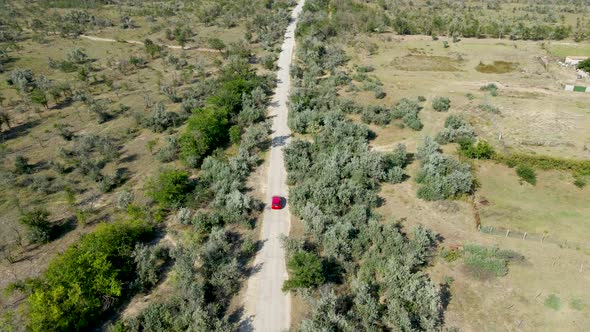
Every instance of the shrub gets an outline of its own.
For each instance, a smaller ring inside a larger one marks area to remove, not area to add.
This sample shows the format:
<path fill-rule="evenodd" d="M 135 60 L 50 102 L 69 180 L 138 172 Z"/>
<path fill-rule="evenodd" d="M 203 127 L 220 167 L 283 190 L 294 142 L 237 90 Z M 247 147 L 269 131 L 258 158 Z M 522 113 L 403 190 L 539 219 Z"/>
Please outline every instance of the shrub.
<path fill-rule="evenodd" d="M 31 174 L 33 170 L 33 166 L 28 163 L 28 158 L 25 157 L 21 155 L 17 155 L 15 159 L 14 165 L 15 167 L 15 172 L 19 174 Z"/>
<path fill-rule="evenodd" d="M 440 252 L 440 255 L 445 261 L 450 262 L 456 261 L 457 259 L 461 258 L 463 254 L 462 251 L 456 248 L 445 248 L 443 247 Z"/>
<path fill-rule="evenodd" d="M 226 46 L 224 42 L 218 38 L 209 38 L 208 43 L 210 48 L 220 51 L 226 48 Z"/>
<path fill-rule="evenodd" d="M 402 119 L 405 125 L 409 127 L 414 130 L 421 130 L 423 126 L 418 116 L 418 114 L 421 109 L 420 105 L 415 101 L 406 98 L 402 98 L 393 108 L 391 115 L 393 119 Z"/>
<path fill-rule="evenodd" d="M 533 168 L 527 165 L 521 164 L 516 169 L 516 173 L 519 177 L 522 180 L 534 185 L 536 184 L 536 173 Z"/>
<path fill-rule="evenodd" d="M 588 73 L 590 73 L 590 58 L 588 59 L 586 59 L 578 63 L 577 68 L 584 71 Z"/>
<path fill-rule="evenodd" d="M 177 136 L 169 136 L 165 138 L 166 144 L 158 151 L 156 155 L 156 159 L 161 162 L 170 162 L 175 160 L 178 158 L 179 144 Z"/>
<path fill-rule="evenodd" d="M 311 288 L 319 286 L 325 282 L 325 278 L 323 274 L 321 259 L 313 253 L 302 251 L 296 253 L 290 258 L 287 264 L 290 278 L 284 282 L 283 290 L 287 291 L 299 288 Z"/>
<path fill-rule="evenodd" d="M 59 135 L 65 140 L 67 141 L 71 141 L 73 139 L 74 135 L 74 133 L 69 129 L 69 125 L 62 123 L 58 123 L 54 124 L 54 126 L 58 131 Z"/>
<path fill-rule="evenodd" d="M 499 108 L 496 107 L 489 104 L 480 104 L 479 107 L 481 110 L 490 113 L 495 114 L 499 114 L 501 113 L 499 109 Z"/>
<path fill-rule="evenodd" d="M 148 181 L 147 188 L 147 195 L 164 207 L 178 207 L 182 205 L 186 199 L 187 194 L 191 191 L 192 185 L 188 173 L 180 170 L 169 170 L 160 172 L 159 174 Z"/>
<path fill-rule="evenodd" d="M 166 259 L 169 254 L 165 248 L 158 245 L 152 246 L 148 246 L 138 242 L 135 246 L 132 256 L 136 265 L 137 278 L 134 282 L 134 286 L 139 288 L 143 292 L 150 289 L 158 283 L 159 279 L 158 274 L 162 261 Z"/>
<path fill-rule="evenodd" d="M 146 118 L 144 122 L 144 125 L 149 128 L 153 131 L 158 133 L 163 132 L 168 128 L 176 126 L 179 121 L 177 113 L 171 112 L 167 112 L 163 103 L 158 103 L 154 105 L 154 106 L 150 117 Z"/>
<path fill-rule="evenodd" d="M 122 190 L 117 194 L 116 199 L 116 207 L 121 210 L 125 210 L 133 203 L 135 196 L 133 192 L 129 190 Z"/>
<path fill-rule="evenodd" d="M 459 195 L 471 191 L 473 180 L 469 165 L 461 162 L 450 156 L 438 152 L 438 145 L 427 136 L 422 146 L 418 148 L 417 156 L 422 162 L 420 170 L 415 181 L 422 185 L 417 192 L 417 196 L 422 199 L 429 200 L 439 200 L 458 196 Z"/>
<path fill-rule="evenodd" d="M 544 302 L 545 306 L 546 306 L 554 310 L 559 310 L 561 307 L 561 302 L 560 298 L 556 295 L 554 294 L 550 294 L 545 300 Z"/>
<path fill-rule="evenodd" d="M 483 140 L 478 141 L 474 146 L 473 140 L 469 139 L 459 140 L 459 153 L 464 156 L 469 158 L 480 159 L 491 159 L 495 156 L 495 152 L 493 148 L 487 141 Z"/>
<path fill-rule="evenodd" d="M 84 49 L 80 48 L 75 48 L 71 50 L 70 50 L 68 54 L 67 55 L 67 60 L 73 63 L 78 64 L 82 64 L 88 61 L 88 57 Z"/>
<path fill-rule="evenodd" d="M 141 221 L 100 224 L 95 231 L 82 237 L 80 241 L 52 260 L 43 275 L 32 282 L 32 288 L 28 299 L 30 327 L 32 331 L 62 331 L 85 330 L 98 321 L 124 294 L 126 290 L 124 284 L 133 280 L 135 275 L 132 253 L 136 242 L 147 239 L 152 229 Z"/>
<path fill-rule="evenodd" d="M 437 97 L 433 99 L 432 104 L 433 109 L 438 112 L 445 112 L 449 110 L 450 108 L 451 103 L 449 98 L 445 97 Z"/>
<path fill-rule="evenodd" d="M 495 96 L 497 96 L 498 92 L 498 88 L 496 84 L 492 83 L 490 83 L 481 87 L 480 88 L 481 91 L 486 91 L 490 93 L 490 95 Z"/>
<path fill-rule="evenodd" d="M 29 240 L 34 243 L 45 243 L 50 240 L 51 226 L 49 219 L 50 213 L 46 209 L 42 208 L 37 208 L 33 210 L 24 213 L 18 221 L 27 228 Z"/>
<path fill-rule="evenodd" d="M 237 144 L 240 142 L 241 136 L 241 129 L 239 126 L 235 126 L 235 125 L 231 127 L 230 126 L 229 133 L 230 143 L 233 144 Z"/>
<path fill-rule="evenodd" d="M 508 260 L 505 256 L 504 251 L 499 249 L 496 247 L 490 248 L 471 244 L 463 246 L 464 252 L 464 264 L 468 273 L 479 279 L 489 279 L 495 277 L 505 276 L 508 272 Z"/>
<path fill-rule="evenodd" d="M 452 142 L 467 141 L 471 141 L 475 137 L 475 133 L 472 127 L 467 123 L 459 116 L 455 115 L 451 115 L 446 119 L 444 128 L 441 132 L 436 135 L 436 141 L 441 144 L 446 144 Z"/>

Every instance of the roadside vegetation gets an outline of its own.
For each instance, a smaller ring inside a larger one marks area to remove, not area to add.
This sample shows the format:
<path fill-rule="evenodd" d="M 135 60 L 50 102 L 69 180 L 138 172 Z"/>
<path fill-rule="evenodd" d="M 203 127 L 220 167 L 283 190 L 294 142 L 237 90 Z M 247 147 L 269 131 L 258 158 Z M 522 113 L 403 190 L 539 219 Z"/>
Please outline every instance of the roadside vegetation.
<path fill-rule="evenodd" d="M 33 4 L 15 1 L 7 5 L 0 15 L 0 140 L 0 202 L 4 210 L 0 243 L 3 271 L 11 271 L 0 284 L 7 294 L 0 310 L 0 331 L 84 331 L 94 329 L 121 331 L 235 331 L 237 315 L 229 308 L 248 271 L 250 261 L 257 250 L 256 223 L 263 203 L 252 197 L 246 185 L 250 173 L 262 163 L 262 152 L 267 149 L 270 124 L 265 121 L 268 98 L 274 87 L 274 65 L 294 1 L 272 1 L 180 3 L 165 2 L 112 4 L 104 1 L 50 1 Z M 134 297 L 163 293 L 139 308 Z"/>

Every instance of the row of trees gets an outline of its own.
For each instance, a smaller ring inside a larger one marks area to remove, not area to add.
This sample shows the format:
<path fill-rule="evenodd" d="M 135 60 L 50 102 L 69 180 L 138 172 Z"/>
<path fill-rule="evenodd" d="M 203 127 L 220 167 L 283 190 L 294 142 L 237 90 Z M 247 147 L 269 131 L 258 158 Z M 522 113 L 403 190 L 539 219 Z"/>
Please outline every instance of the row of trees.
<path fill-rule="evenodd" d="M 555 15 L 547 14 L 535 14 L 529 11 L 521 15 L 504 10 L 500 6 L 489 8 L 483 8 L 478 4 L 469 4 L 441 1 L 431 1 L 421 4 L 392 0 L 386 0 L 374 5 L 368 5 L 358 2 L 345 2 L 339 7 L 340 11 L 330 10 L 331 20 L 325 23 L 314 32 L 327 36 L 342 35 L 344 30 L 351 34 L 360 32 L 379 33 L 390 29 L 401 35 L 440 35 L 485 38 L 504 38 L 537 40 L 550 39 L 563 39 L 573 35 L 578 40 L 583 40 L 589 35 L 590 27 L 578 21 L 575 27 L 566 24 L 564 19 L 558 20 Z M 579 12 L 584 6 L 583 4 L 567 4 L 575 12 Z M 304 29 L 311 28 L 307 21 L 302 21 Z"/>
<path fill-rule="evenodd" d="M 227 64 L 221 68 L 213 89 L 189 91 L 183 99 L 183 107 L 198 104 L 191 112 L 186 129 L 179 137 L 170 136 L 168 147 L 189 167 L 201 167 L 198 176 L 189 178 L 188 172 L 173 169 L 163 171 L 149 181 L 148 194 L 161 206 L 175 212 L 174 221 L 189 227 L 190 236 L 181 240 L 171 254 L 174 265 L 175 285 L 172 295 L 166 300 L 153 302 L 136 316 L 119 322 L 111 328 L 116 331 L 234 331 L 238 327 L 229 320 L 229 303 L 241 284 L 249 261 L 256 252 L 257 244 L 253 240 L 241 235 L 240 228 L 252 229 L 263 204 L 247 195 L 246 180 L 251 171 L 260 163 L 260 152 L 269 146 L 270 123 L 265 122 L 265 111 L 272 86 L 268 79 L 258 76 L 247 62 L 250 53 L 240 55 L 229 55 Z M 229 142 L 237 145 L 237 152 L 228 157 L 220 148 Z"/>
<path fill-rule="evenodd" d="M 409 161 L 405 147 L 400 145 L 392 152 L 385 154 L 369 151 L 368 142 L 369 132 L 366 126 L 346 120 L 345 113 L 358 113 L 363 111 L 355 103 L 339 99 L 336 94 L 339 84 L 335 74 L 346 60 L 343 51 L 335 46 L 337 31 L 326 29 L 337 16 L 347 15 L 356 19 L 358 12 L 368 5 L 350 1 L 331 2 L 311 0 L 306 2 L 298 33 L 297 63 L 292 66 L 296 84 L 291 97 L 289 123 L 294 132 L 313 133 L 313 141 L 295 139 L 285 150 L 285 161 L 288 172 L 291 211 L 302 220 L 307 240 L 285 239 L 290 279 L 284 285 L 285 290 L 320 287 L 320 292 L 312 295 L 312 312 L 299 326 L 300 331 L 330 330 L 334 331 L 353 330 L 374 331 L 386 329 L 397 330 L 433 330 L 440 324 L 440 298 L 438 288 L 419 270 L 427 260 L 435 244 L 434 234 L 418 226 L 409 236 L 401 233 L 395 220 L 383 225 L 373 209 L 378 203 L 377 192 L 382 181 L 398 182 L 404 179 L 403 169 Z M 376 110 L 375 115 L 391 112 L 394 118 L 407 118 L 409 123 L 416 122 L 419 106 L 408 100 L 390 111 Z M 328 285 L 333 283 L 346 285 L 335 289 Z"/>

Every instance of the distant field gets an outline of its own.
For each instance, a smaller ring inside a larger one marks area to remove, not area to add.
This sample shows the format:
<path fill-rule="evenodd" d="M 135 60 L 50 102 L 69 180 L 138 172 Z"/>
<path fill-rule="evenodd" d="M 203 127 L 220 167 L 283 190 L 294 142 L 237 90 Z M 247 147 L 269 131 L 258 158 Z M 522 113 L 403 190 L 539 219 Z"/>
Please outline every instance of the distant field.
<path fill-rule="evenodd" d="M 487 140 L 498 149 L 504 149 L 498 134 L 510 149 L 527 153 L 581 159 L 590 159 L 590 95 L 563 91 L 563 82 L 575 81 L 575 72 L 571 69 L 564 69 L 551 61 L 546 68 L 539 59 L 547 54 L 540 42 L 500 40 L 463 39 L 458 44 L 444 38 L 435 42 L 427 36 L 380 36 L 372 39 L 379 49 L 373 56 L 360 48 L 350 48 L 351 65 L 374 66 L 372 74 L 383 83 L 384 99 L 376 99 L 372 91 L 341 91 L 344 97 L 369 105 L 393 106 L 399 99 L 423 96 L 427 99 L 419 116 L 424 126 L 420 132 L 390 124 L 386 126 L 370 125 L 376 136 L 370 143 L 378 151 L 390 151 L 398 143 L 404 143 L 412 153 L 426 135 L 434 136 L 441 130 L 448 114 L 461 114 L 473 125 L 478 136 Z M 409 229 L 416 224 L 422 224 L 440 234 L 444 239 L 440 246 L 450 247 L 473 243 L 513 250 L 525 256 L 526 264 L 510 266 L 507 276 L 483 282 L 468 275 L 460 261 L 449 263 L 440 258 L 429 271 L 435 280 L 453 279 L 450 303 L 445 314 L 445 325 L 464 331 L 536 331 L 585 330 L 590 324 L 590 304 L 576 306 L 578 299 L 588 299 L 590 294 L 585 286 L 590 280 L 586 267 L 580 273 L 580 265 L 587 261 L 589 252 L 585 250 L 561 249 L 556 244 L 522 240 L 476 232 L 472 208 L 467 199 L 454 201 L 428 202 L 416 198 L 417 185 L 414 181 L 418 166 L 416 162 L 409 167 L 409 179 L 400 184 L 383 186 L 380 195 L 385 201 L 378 211 L 387 221 L 390 217 L 401 218 L 403 227 Z M 590 230 L 590 188 L 575 187 L 571 173 L 554 171 L 537 171 L 537 186 L 520 183 L 514 169 L 490 162 L 473 161 L 475 174 L 479 184 L 475 197 L 488 203 L 480 206 L 481 224 L 538 234 L 545 232 L 554 239 L 590 244 L 587 234 Z M 451 110 L 446 114 L 433 111 L 431 101 L 437 95 L 451 98 Z M 498 88 L 497 97 L 479 89 L 489 83 L 494 83 Z M 479 110 L 482 103 L 498 107 L 500 114 L 492 114 Z M 452 144 L 443 146 L 445 153 L 455 154 L 456 146 Z M 584 44 L 578 49 L 590 51 L 590 44 Z M 360 115 L 351 115 L 351 120 L 360 121 Z M 445 48 L 442 41 L 448 41 L 449 47 Z M 552 295 L 548 305 L 544 302 Z"/>
<path fill-rule="evenodd" d="M 552 55 L 562 58 L 564 58 L 567 56 L 590 56 L 590 45 L 586 43 L 561 42 L 550 42 L 548 46 L 548 50 L 550 51 Z"/>

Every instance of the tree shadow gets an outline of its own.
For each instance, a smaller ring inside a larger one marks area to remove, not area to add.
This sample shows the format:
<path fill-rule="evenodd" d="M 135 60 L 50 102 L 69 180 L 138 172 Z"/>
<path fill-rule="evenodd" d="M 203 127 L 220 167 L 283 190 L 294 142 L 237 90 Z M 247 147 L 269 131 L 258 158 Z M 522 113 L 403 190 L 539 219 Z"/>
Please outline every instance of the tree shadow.
<path fill-rule="evenodd" d="M 138 155 L 136 154 L 131 154 L 127 156 L 120 159 L 119 162 L 124 163 L 129 163 L 137 160 L 138 159 Z"/>
<path fill-rule="evenodd" d="M 61 238 L 71 231 L 76 228 L 77 224 L 75 217 L 71 217 L 60 220 L 51 227 L 50 232 L 50 237 L 51 241 L 53 241 Z"/>
<path fill-rule="evenodd" d="M 444 313 L 446 312 L 448 305 L 449 305 L 452 298 L 452 294 L 450 290 L 450 286 L 451 286 L 449 282 L 446 282 L 439 285 L 440 287 L 440 291 L 441 309 L 439 313 L 439 318 L 441 322 L 441 325 L 444 325 Z"/>
<path fill-rule="evenodd" d="M 14 139 L 29 133 L 31 129 L 35 127 L 41 123 L 41 119 L 37 119 L 17 126 L 13 126 L 7 130 L 0 132 L 0 137 L 2 141 Z"/>
<path fill-rule="evenodd" d="M 334 257 L 330 257 L 322 260 L 322 267 L 323 273 L 326 278 L 326 283 L 342 284 L 343 280 L 343 276 L 345 271 L 341 264 Z"/>
<path fill-rule="evenodd" d="M 290 137 L 290 135 L 284 135 L 280 136 L 274 137 L 272 139 L 271 146 L 274 147 L 280 147 L 285 146 L 287 142 Z"/>
<path fill-rule="evenodd" d="M 74 98 L 68 98 L 58 103 L 57 103 L 50 108 L 52 110 L 60 110 L 70 106 L 76 101 L 72 99 Z"/>
<path fill-rule="evenodd" d="M 244 307 L 240 305 L 240 307 L 233 311 L 229 316 L 229 321 L 233 323 L 238 323 L 237 331 L 242 332 L 250 332 L 254 331 L 253 324 L 253 320 L 254 316 L 244 317 L 245 311 Z"/>

